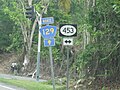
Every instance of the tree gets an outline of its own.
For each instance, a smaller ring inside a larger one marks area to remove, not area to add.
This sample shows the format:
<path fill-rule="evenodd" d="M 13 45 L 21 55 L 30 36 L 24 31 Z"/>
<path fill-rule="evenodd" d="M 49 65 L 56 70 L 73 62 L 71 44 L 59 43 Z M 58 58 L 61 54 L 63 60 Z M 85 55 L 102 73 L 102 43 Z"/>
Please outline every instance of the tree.
<path fill-rule="evenodd" d="M 58 4 L 59 4 L 60 9 L 66 12 L 69 12 L 70 10 L 71 4 L 71 0 L 59 0 Z"/>
<path fill-rule="evenodd" d="M 7 50 L 10 45 L 11 45 L 12 41 L 10 35 L 12 34 L 14 27 L 13 29 L 14 23 L 4 12 L 3 13 L 2 6 L 1 8 L 3 1 L 2 3 L 1 1 L 0 6 L 1 4 L 0 9 L 1 7 L 0 12 L 0 21 L 1 19 L 0 24 L 0 51 L 1 53 L 5 51 L 9 51 Z"/>
<path fill-rule="evenodd" d="M 20 1 L 12 0 L 14 1 L 6 2 L 4 0 L 4 4 L 1 6 L 3 6 L 2 10 L 3 8 L 5 14 L 6 13 L 10 18 L 10 19 L 14 21 L 17 26 L 19 26 L 22 32 L 23 38 L 23 44 L 24 42 L 23 49 L 24 49 L 23 51 L 24 55 L 23 53 L 24 57 L 23 55 L 24 59 L 24 65 L 28 65 L 30 59 L 30 55 L 32 43 L 33 34 L 35 30 L 36 20 L 35 21 L 32 26 L 32 22 L 30 20 L 26 19 L 25 10 L 26 5 L 25 1 Z"/>
<path fill-rule="evenodd" d="M 24 63 L 23 63 L 25 67 L 26 69 L 28 65 L 29 64 L 31 51 L 33 36 L 35 30 L 36 24 L 37 26 L 38 18 L 39 18 L 37 14 L 36 16 L 33 20 L 32 18 L 32 21 L 26 18 L 26 13 L 25 15 L 26 10 L 26 6 L 27 7 L 29 6 L 30 8 L 32 4 L 32 0 L 24 0 L 16 1 L 18 0 L 14 0 L 9 2 L 8 0 L 7 2 L 3 1 L 5 3 L 2 5 L 3 7 L 4 14 L 5 12 L 10 18 L 11 19 L 14 21 L 17 26 L 19 26 L 22 32 L 23 38 L 23 44 L 24 42 L 23 47 L 23 53 Z M 40 9 L 40 13 L 42 14 L 44 14 L 42 13 L 46 11 L 49 4 L 49 1 L 46 2 L 46 0 L 45 1 L 43 0 L 42 4 L 43 3 L 44 5 L 44 3 L 48 3 L 47 6 L 42 7 L 42 10 L 41 7 L 38 8 L 36 4 L 36 6 L 39 11 Z M 40 5 L 41 1 L 39 4 L 39 7 Z"/>

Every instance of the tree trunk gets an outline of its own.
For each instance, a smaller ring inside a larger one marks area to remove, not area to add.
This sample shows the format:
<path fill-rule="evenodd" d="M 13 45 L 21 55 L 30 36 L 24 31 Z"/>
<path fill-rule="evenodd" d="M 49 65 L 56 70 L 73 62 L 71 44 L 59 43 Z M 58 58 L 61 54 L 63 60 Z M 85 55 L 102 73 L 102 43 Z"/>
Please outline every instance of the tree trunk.
<path fill-rule="evenodd" d="M 28 5 L 31 6 L 32 6 L 32 0 L 28 0 Z"/>
<path fill-rule="evenodd" d="M 20 23 L 22 31 L 23 36 L 24 40 L 23 38 L 24 42 L 24 52 L 23 50 L 24 55 L 24 59 L 23 64 L 25 72 L 27 68 L 30 61 L 30 59 L 31 49 L 33 36 L 37 22 L 37 19 L 36 19 L 33 24 L 32 29 L 31 31 L 27 26 L 25 26 L 27 25 L 22 22 L 21 21 L 21 25 Z"/>

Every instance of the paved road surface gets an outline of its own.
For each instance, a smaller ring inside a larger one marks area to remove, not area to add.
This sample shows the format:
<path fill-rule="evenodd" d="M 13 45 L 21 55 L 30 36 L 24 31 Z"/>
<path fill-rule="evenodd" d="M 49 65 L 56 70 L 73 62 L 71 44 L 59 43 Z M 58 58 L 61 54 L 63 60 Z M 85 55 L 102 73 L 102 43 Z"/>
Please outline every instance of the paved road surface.
<path fill-rule="evenodd" d="M 0 83 L 0 90 L 26 90 L 21 88 L 15 86 L 9 85 L 2 83 Z"/>

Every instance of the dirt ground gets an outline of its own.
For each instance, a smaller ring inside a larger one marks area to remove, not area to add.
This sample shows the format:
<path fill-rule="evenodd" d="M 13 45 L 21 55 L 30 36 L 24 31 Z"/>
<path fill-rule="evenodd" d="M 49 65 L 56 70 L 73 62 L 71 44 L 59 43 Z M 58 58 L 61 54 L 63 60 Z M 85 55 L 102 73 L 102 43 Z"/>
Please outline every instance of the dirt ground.
<path fill-rule="evenodd" d="M 17 62 L 17 55 L 13 54 L 0 54 L 0 73 L 6 74 L 10 73 L 10 67 L 13 62 Z"/>
<path fill-rule="evenodd" d="M 20 59 L 20 56 L 15 54 L 7 53 L 3 53 L 5 54 L 0 54 L 0 73 L 3 74 L 13 74 L 11 70 L 11 67 L 12 63 L 18 63 L 21 64 L 19 63 L 23 61 L 17 60 Z M 41 69 L 40 67 L 41 73 L 41 77 L 46 78 L 50 78 L 46 75 L 50 75 L 50 72 L 47 71 L 51 71 L 47 68 L 51 68 L 47 66 L 46 68 L 46 63 L 41 61 Z M 35 70 L 36 66 L 35 60 L 30 60 L 34 62 L 30 62 L 32 63 L 29 65 L 30 70 L 29 68 L 27 75 L 25 73 L 26 76 L 30 74 L 31 76 L 32 74 Z M 19 75 L 20 73 L 20 75 L 24 75 L 24 72 L 20 71 Z"/>

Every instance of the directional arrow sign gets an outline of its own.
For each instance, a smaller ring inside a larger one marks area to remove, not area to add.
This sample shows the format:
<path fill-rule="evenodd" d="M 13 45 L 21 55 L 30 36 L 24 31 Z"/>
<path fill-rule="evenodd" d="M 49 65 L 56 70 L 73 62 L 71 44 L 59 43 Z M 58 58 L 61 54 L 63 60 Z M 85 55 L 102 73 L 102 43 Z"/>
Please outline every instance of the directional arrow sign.
<path fill-rule="evenodd" d="M 40 33 L 41 32 L 43 38 L 54 38 L 56 34 L 57 31 L 57 27 L 56 26 L 52 26 L 48 25 L 43 27 L 40 29 Z"/>
<path fill-rule="evenodd" d="M 55 39 L 53 38 L 49 39 L 45 39 L 44 42 L 44 46 L 47 47 L 51 46 L 55 46 Z"/>
<path fill-rule="evenodd" d="M 63 38 L 63 45 L 73 45 L 73 38 Z"/>

